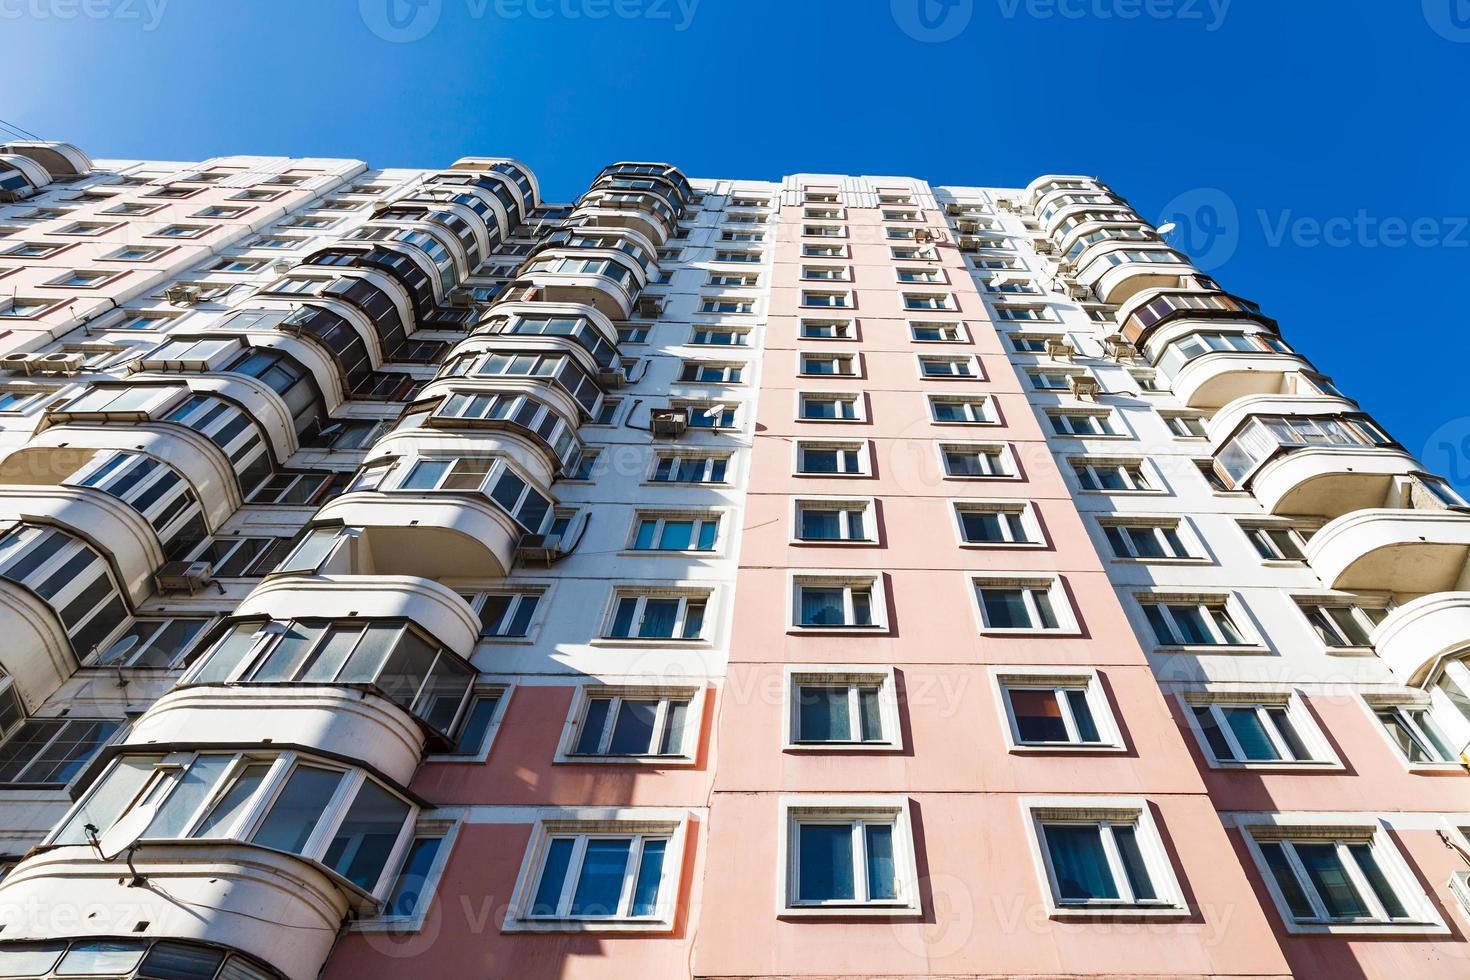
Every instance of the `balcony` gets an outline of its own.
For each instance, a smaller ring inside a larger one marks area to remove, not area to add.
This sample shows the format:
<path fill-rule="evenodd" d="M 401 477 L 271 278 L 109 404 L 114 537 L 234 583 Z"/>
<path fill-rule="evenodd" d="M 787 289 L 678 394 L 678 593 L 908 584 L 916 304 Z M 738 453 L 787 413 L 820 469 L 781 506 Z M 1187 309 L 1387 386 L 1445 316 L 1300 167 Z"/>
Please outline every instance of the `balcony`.
<path fill-rule="evenodd" d="M 512 380 L 502 381 L 480 378 L 438 380 L 425 387 L 420 400 L 407 406 L 394 433 L 419 429 L 422 435 L 496 431 L 508 432 L 527 439 L 544 453 L 544 466 L 560 475 L 576 464 L 585 446 L 577 432 L 581 417 L 579 407 L 559 389 Z"/>
<path fill-rule="evenodd" d="M 92 168 L 92 161 L 72 144 L 54 141 L 13 141 L 0 145 L 0 154 L 24 157 L 44 167 L 51 180 L 69 180 L 88 173 Z"/>
<path fill-rule="evenodd" d="M 586 196 L 572 214 L 572 220 L 582 226 L 592 228 L 628 228 L 638 232 L 656 246 L 662 246 L 673 232 L 676 220 L 672 209 L 658 196 L 646 193 L 630 194 L 599 193 Z"/>
<path fill-rule="evenodd" d="M 1207 351 L 1188 360 L 1172 374 L 1171 387 L 1182 402 L 1191 407 L 1211 410 L 1219 408 L 1239 398 L 1260 394 L 1278 394 L 1284 389 L 1286 376 L 1312 370 L 1312 364 L 1295 354 L 1264 351 Z"/>
<path fill-rule="evenodd" d="M 690 183 L 678 168 L 668 164 L 657 162 L 622 161 L 605 166 L 593 183 L 594 188 L 611 179 L 642 181 L 651 180 L 668 185 L 674 190 L 681 206 L 694 194 Z"/>
<path fill-rule="evenodd" d="M 1332 519 L 1356 511 L 1386 506 L 1392 497 L 1396 481 L 1420 469 L 1416 460 L 1402 449 L 1386 446 L 1308 447 L 1291 449 L 1273 458 L 1260 467 L 1251 479 L 1251 491 L 1268 512 L 1278 515 L 1311 516 Z"/>
<path fill-rule="evenodd" d="M 291 855 L 242 844 L 213 841 L 206 843 L 180 842 L 141 846 L 133 856 L 134 864 L 156 887 L 129 887 L 132 876 L 124 860 L 103 862 L 88 844 L 52 848 L 29 855 L 0 884 L 0 924 L 7 941 L 74 939 L 114 940 L 120 936 L 138 936 L 203 943 L 245 953 L 291 980 L 312 980 L 318 976 L 352 903 L 327 872 Z M 85 918 L 76 914 L 80 908 L 93 911 Z"/>
<path fill-rule="evenodd" d="M 1432 592 L 1394 608 L 1372 632 L 1372 643 L 1378 655 L 1405 685 L 1419 687 L 1426 685 L 1442 659 L 1470 650 L 1470 591 Z"/>
<path fill-rule="evenodd" d="M 1278 330 L 1276 321 L 1261 314 L 1256 304 L 1220 290 L 1209 277 L 1197 273 L 1192 275 L 1174 275 L 1169 283 L 1138 291 L 1120 305 L 1116 319 L 1125 338 L 1141 350 L 1148 345 L 1154 331 L 1170 322 L 1184 317 L 1201 320 L 1244 320 L 1262 324 L 1274 331 Z"/>
<path fill-rule="evenodd" d="M 351 491 L 331 501 L 318 512 L 318 520 L 339 521 L 360 531 L 352 573 L 364 575 L 394 574 L 438 580 L 451 577 L 498 578 L 510 574 L 516 544 L 526 532 L 507 511 L 477 492 L 439 492 L 387 491 Z"/>
<path fill-rule="evenodd" d="M 643 275 L 640 268 L 636 278 L 631 268 L 637 264 L 621 253 L 603 253 L 616 258 L 594 259 L 542 257 L 521 271 L 506 289 L 506 296 L 552 303 L 580 304 L 592 307 L 610 320 L 619 321 L 628 319 L 632 315 L 633 304 L 642 288 L 637 279 Z"/>
<path fill-rule="evenodd" d="M 1131 242 L 1123 241 L 1105 251 L 1095 248 L 1091 250 L 1088 263 L 1078 269 L 1077 280 L 1091 288 L 1102 302 L 1115 305 L 1124 304 L 1143 291 L 1174 286 L 1183 278 L 1198 271 L 1185 260 L 1161 244 L 1151 245 L 1145 242 Z"/>
<path fill-rule="evenodd" d="M 1385 591 L 1403 595 L 1417 595 L 1463 589 L 1467 557 L 1470 553 L 1470 515 L 1452 511 L 1375 508 L 1350 512 L 1331 521 L 1311 537 L 1305 550 L 1307 559 L 1327 587 L 1350 591 Z"/>

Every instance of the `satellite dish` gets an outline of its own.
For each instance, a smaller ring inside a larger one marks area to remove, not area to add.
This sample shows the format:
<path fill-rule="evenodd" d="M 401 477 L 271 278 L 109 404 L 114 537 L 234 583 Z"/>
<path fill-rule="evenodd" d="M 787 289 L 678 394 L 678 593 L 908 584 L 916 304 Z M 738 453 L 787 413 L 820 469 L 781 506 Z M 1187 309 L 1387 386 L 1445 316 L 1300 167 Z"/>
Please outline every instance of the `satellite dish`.
<path fill-rule="evenodd" d="M 141 642 L 141 637 L 135 634 L 123 637 L 107 649 L 97 661 L 99 665 L 107 665 L 121 659 L 135 648 Z"/>
<path fill-rule="evenodd" d="M 1174 231 L 1177 227 L 1177 223 L 1173 222 L 1167 222 L 1162 225 L 1158 226 L 1157 231 L 1161 236 L 1166 235 Z"/>
<path fill-rule="evenodd" d="M 702 413 L 703 417 L 712 419 L 721 416 L 727 410 L 727 406 L 722 404 L 718 404 L 711 407 Z"/>
<path fill-rule="evenodd" d="M 157 804 L 149 802 L 135 807 L 117 821 L 97 838 L 95 843 L 99 856 L 104 860 L 113 860 L 134 846 L 152 822 L 157 813 Z"/>

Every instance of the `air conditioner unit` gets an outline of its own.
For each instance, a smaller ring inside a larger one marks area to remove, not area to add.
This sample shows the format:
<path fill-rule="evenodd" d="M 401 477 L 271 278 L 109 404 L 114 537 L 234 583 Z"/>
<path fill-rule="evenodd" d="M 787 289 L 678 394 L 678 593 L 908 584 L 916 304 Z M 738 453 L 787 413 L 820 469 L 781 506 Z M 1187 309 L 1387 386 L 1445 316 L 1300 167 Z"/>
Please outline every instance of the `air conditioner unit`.
<path fill-rule="evenodd" d="M 451 291 L 446 295 L 446 299 L 449 306 L 459 308 L 467 308 L 473 306 L 473 296 L 468 291 L 461 289 L 456 289 Z"/>
<path fill-rule="evenodd" d="M 198 287 L 184 284 L 177 284 L 167 288 L 164 294 L 165 300 L 175 306 L 193 306 L 202 300 L 202 292 Z"/>
<path fill-rule="evenodd" d="M 30 353 L 11 353 L 0 357 L 0 366 L 13 373 L 31 374 L 33 370 L 33 364 L 41 355 Z"/>
<path fill-rule="evenodd" d="M 1063 359 L 1070 360 L 1076 352 L 1071 344 L 1063 340 L 1048 339 L 1045 348 L 1046 356 L 1055 359 Z"/>
<path fill-rule="evenodd" d="M 281 259 L 272 264 L 272 270 L 277 274 L 284 274 L 290 272 L 294 266 L 289 260 Z"/>
<path fill-rule="evenodd" d="M 656 436 L 667 436 L 671 438 L 677 438 L 684 433 L 688 426 L 688 410 L 681 408 L 652 409 L 650 421 L 650 430 Z"/>
<path fill-rule="evenodd" d="M 621 366 L 614 365 L 600 369 L 598 373 L 598 381 L 604 388 L 621 388 L 627 380 L 626 375 Z"/>
<path fill-rule="evenodd" d="M 1072 261 L 1068 258 L 1064 257 L 1058 257 L 1056 269 L 1058 273 L 1062 274 L 1070 272 L 1073 267 Z"/>
<path fill-rule="evenodd" d="M 74 351 L 63 351 L 38 355 L 34 356 L 30 363 L 30 372 L 36 374 L 71 374 L 81 370 L 85 361 L 85 356 L 82 352 Z"/>
<path fill-rule="evenodd" d="M 1091 297 L 1092 292 L 1089 286 L 1073 281 L 1066 282 L 1066 291 L 1068 296 L 1073 299 L 1085 299 Z"/>
<path fill-rule="evenodd" d="M 1042 236 L 1036 236 L 1031 239 L 1034 249 L 1038 254 L 1049 255 L 1054 253 L 1055 249 L 1055 245 L 1049 238 Z"/>
<path fill-rule="evenodd" d="M 995 204 L 998 209 L 1014 213 L 1018 211 L 1018 205 L 1014 199 L 1001 197 L 1003 198 L 996 198 Z"/>
<path fill-rule="evenodd" d="M 979 231 L 980 227 L 979 221 L 974 218 L 963 218 L 955 223 L 960 232 L 965 233 L 974 233 Z"/>
<path fill-rule="evenodd" d="M 1074 397 L 1091 399 L 1095 400 L 1101 389 L 1097 380 L 1090 375 L 1069 375 L 1068 382 L 1070 391 Z"/>
<path fill-rule="evenodd" d="M 981 246 L 981 240 L 972 236 L 961 237 L 958 244 L 961 251 L 970 252 L 977 251 Z"/>
<path fill-rule="evenodd" d="M 523 534 L 517 542 L 514 555 L 515 561 L 540 561 L 549 565 L 562 555 L 560 535 L 550 534 Z"/>
<path fill-rule="evenodd" d="M 213 580 L 212 566 L 208 562 L 170 561 L 164 563 L 153 576 L 156 590 L 161 593 L 177 593 L 186 592 L 191 595 L 196 593 L 211 584 Z"/>
<path fill-rule="evenodd" d="M 1120 333 L 1115 333 L 1106 336 L 1102 339 L 1105 356 L 1117 361 L 1136 359 L 1138 353 L 1137 348 Z"/>
<path fill-rule="evenodd" d="M 652 319 L 658 318 L 662 314 L 663 304 L 662 297 L 646 296 L 640 296 L 637 305 L 636 312 L 640 317 Z"/>

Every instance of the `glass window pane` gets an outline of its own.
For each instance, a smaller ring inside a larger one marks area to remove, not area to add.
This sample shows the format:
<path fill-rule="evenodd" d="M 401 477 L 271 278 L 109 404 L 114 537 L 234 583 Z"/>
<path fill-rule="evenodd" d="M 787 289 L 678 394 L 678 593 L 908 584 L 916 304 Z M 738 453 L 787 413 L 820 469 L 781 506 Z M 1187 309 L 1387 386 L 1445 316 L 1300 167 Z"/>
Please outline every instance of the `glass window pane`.
<path fill-rule="evenodd" d="M 1152 901 L 1158 897 L 1151 881 L 1145 860 L 1138 842 L 1136 828 L 1129 826 L 1113 826 L 1114 839 L 1135 901 Z"/>
<path fill-rule="evenodd" d="M 860 688 L 858 692 L 859 707 L 860 737 L 862 741 L 883 741 L 880 699 L 880 692 L 878 688 Z"/>
<path fill-rule="evenodd" d="M 372 891 L 380 878 L 388 859 L 409 815 L 410 805 L 372 781 L 366 781 L 362 786 L 337 831 L 323 858 L 323 863 L 365 890 Z"/>
<path fill-rule="evenodd" d="M 611 916 L 617 914 L 632 841 L 628 838 L 590 838 L 587 843 L 569 914 L 576 916 Z"/>
<path fill-rule="evenodd" d="M 683 752 L 684 735 L 690 703 L 685 701 L 671 701 L 668 706 L 666 714 L 665 727 L 659 751 L 663 754 L 679 754 Z"/>
<path fill-rule="evenodd" d="M 255 844 L 293 853 L 301 853 L 322 815 L 325 807 L 340 783 L 343 773 L 311 766 L 297 766 L 252 839 Z"/>
<path fill-rule="evenodd" d="M 1294 848 L 1331 918 L 1359 918 L 1368 915 L 1368 908 L 1354 886 L 1341 862 L 1336 845 L 1332 843 L 1293 843 Z"/>
<path fill-rule="evenodd" d="M 1390 918 L 1405 918 L 1409 915 L 1374 856 L 1372 845 L 1359 843 L 1348 845 L 1349 850 L 1356 860 L 1361 871 Z"/>
<path fill-rule="evenodd" d="M 395 881 L 384 911 L 385 916 L 396 917 L 408 917 L 414 915 L 421 901 L 427 897 L 428 876 L 443 840 L 439 837 L 419 837 L 412 842 L 404 863 Z"/>
<path fill-rule="evenodd" d="M 130 972 L 138 965 L 146 948 L 143 943 L 120 942 L 75 942 L 54 972 L 59 976 L 89 976 L 103 974 L 125 974 Z"/>
<path fill-rule="evenodd" d="M 159 942 L 150 949 L 139 970 L 138 977 L 150 980 L 212 980 L 225 957 L 224 951 L 207 947 L 183 943 Z"/>
<path fill-rule="evenodd" d="M 849 716 L 849 696 L 847 687 L 804 686 L 799 687 L 799 739 L 803 741 L 845 741 L 851 738 L 851 724 Z"/>
<path fill-rule="evenodd" d="M 985 588 L 980 590 L 986 625 L 993 629 L 1020 629 L 1032 627 L 1031 618 L 1020 589 Z"/>
<path fill-rule="evenodd" d="M 611 698 L 597 698 L 589 700 L 583 719 L 575 752 L 579 754 L 597 754 L 612 702 Z"/>
<path fill-rule="evenodd" d="M 1259 842 L 1259 846 L 1274 880 L 1283 896 L 1293 917 L 1301 919 L 1314 919 L 1314 912 L 1303 888 L 1285 854 L 1281 844 L 1274 842 Z"/>
<path fill-rule="evenodd" d="M 659 701 L 655 700 L 625 700 L 621 704 L 612 733 L 608 754 L 647 754 L 650 750 Z"/>
<path fill-rule="evenodd" d="M 635 916 L 647 916 L 656 914 L 657 910 L 659 889 L 667 845 L 667 840 L 645 840 L 635 883 L 631 914 Z"/>
<path fill-rule="evenodd" d="M 868 824 L 864 827 L 867 856 L 867 868 L 868 898 L 872 900 L 894 900 L 897 896 L 897 885 L 893 843 L 893 826 L 883 824 Z"/>
<path fill-rule="evenodd" d="M 530 910 L 530 915 L 541 916 L 549 916 L 557 914 L 559 901 L 565 882 L 575 841 L 570 838 L 557 838 L 550 841 L 535 899 Z"/>
<path fill-rule="evenodd" d="M 213 791 L 217 782 L 233 761 L 233 756 L 201 756 L 175 781 L 172 790 L 159 808 L 142 836 L 146 838 L 176 838 L 181 834 L 187 821 Z"/>
<path fill-rule="evenodd" d="M 1102 845 L 1100 828 L 1093 825 L 1073 825 L 1049 824 L 1044 826 L 1044 835 L 1055 878 L 1054 883 L 1061 901 L 1118 900 L 1119 894 Z"/>
<path fill-rule="evenodd" d="M 1249 707 L 1226 707 L 1221 710 L 1242 751 L 1246 761 L 1275 761 L 1280 759 L 1280 755 L 1272 743 L 1259 717 L 1257 710 L 1253 705 Z"/>
<path fill-rule="evenodd" d="M 1101 741 L 1085 691 L 1076 689 L 1070 689 L 1064 692 L 1070 707 L 1080 742 L 1093 743 Z"/>
<path fill-rule="evenodd" d="M 451 754 L 471 755 L 477 754 L 484 745 L 485 738 L 500 701 L 499 695 L 481 695 L 474 698 L 463 722 Z"/>
<path fill-rule="evenodd" d="M 644 638 L 673 638 L 679 604 L 678 599 L 648 599 L 644 605 L 644 615 L 637 634 Z"/>
<path fill-rule="evenodd" d="M 1024 742 L 1068 742 L 1067 732 L 1055 691 L 1048 689 L 1007 689 L 1020 739 Z"/>
<path fill-rule="evenodd" d="M 197 838 L 205 838 L 224 834 L 231 831 L 235 822 L 245 809 L 271 768 L 271 763 L 261 762 L 245 766 L 228 789 L 215 803 L 210 811 L 190 836 Z"/>
<path fill-rule="evenodd" d="M 852 829 L 849 824 L 800 824 L 797 829 L 798 837 L 798 900 L 806 902 L 835 901 L 851 901 L 855 899 Z"/>

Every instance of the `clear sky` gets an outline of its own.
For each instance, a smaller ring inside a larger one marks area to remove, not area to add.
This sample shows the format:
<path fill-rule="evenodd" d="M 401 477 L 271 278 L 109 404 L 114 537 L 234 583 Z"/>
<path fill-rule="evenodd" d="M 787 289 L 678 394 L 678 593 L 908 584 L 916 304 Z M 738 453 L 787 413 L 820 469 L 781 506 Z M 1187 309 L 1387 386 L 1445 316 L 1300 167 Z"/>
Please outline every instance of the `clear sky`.
<path fill-rule="evenodd" d="M 1179 220 L 1175 240 L 1233 291 L 1259 301 L 1294 342 L 1430 466 L 1470 488 L 1470 378 L 1464 341 L 1470 274 L 1470 0 L 296 0 L 0 0 L 0 118 L 102 157 L 200 158 L 230 153 L 356 157 L 378 166 L 437 167 L 468 154 L 516 156 L 534 168 L 549 199 L 574 197 L 607 161 L 666 159 L 694 177 L 776 178 L 794 172 L 912 175 L 940 183 L 1022 186 L 1042 172 L 1078 172 L 1102 176 L 1149 218 Z"/>

